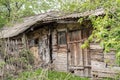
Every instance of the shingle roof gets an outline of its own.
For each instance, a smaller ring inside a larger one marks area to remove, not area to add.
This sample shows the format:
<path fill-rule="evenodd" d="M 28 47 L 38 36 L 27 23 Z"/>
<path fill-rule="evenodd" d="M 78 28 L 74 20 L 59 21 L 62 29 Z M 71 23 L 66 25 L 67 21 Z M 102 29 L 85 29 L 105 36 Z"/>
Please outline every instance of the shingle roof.
<path fill-rule="evenodd" d="M 13 37 L 19 35 L 19 34 L 24 32 L 25 31 L 33 25 L 37 23 L 38 22 L 45 23 L 43 22 L 52 21 L 56 21 L 69 18 L 78 18 L 87 16 L 92 15 L 98 16 L 104 14 L 104 9 L 95 9 L 97 10 L 88 11 L 81 13 L 70 13 L 68 14 L 67 12 L 67 14 L 63 12 L 56 11 L 52 11 L 50 12 L 44 13 L 37 15 L 29 17 L 27 17 L 23 18 L 23 22 L 20 22 L 13 25 L 13 27 L 9 27 L 2 29 L 1 30 L 0 38 L 4 38 Z"/>

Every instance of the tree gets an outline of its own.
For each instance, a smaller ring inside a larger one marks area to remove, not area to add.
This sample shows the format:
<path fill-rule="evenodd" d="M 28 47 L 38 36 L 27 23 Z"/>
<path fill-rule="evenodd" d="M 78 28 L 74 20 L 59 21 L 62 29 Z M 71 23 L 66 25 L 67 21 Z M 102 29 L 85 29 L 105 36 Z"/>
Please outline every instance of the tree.
<path fill-rule="evenodd" d="M 0 16 L 1 14 L 0 19 L 1 23 L 0 21 L 0 26 L 1 28 L 4 24 L 8 23 L 7 24 L 9 23 L 12 24 L 20 19 L 20 18 L 33 15 L 42 13 L 43 12 L 53 9 L 56 9 L 56 5 L 58 5 L 54 2 L 57 0 L 48 0 L 50 1 L 44 0 L 0 0 Z"/>
<path fill-rule="evenodd" d="M 7 23 L 9 22 L 13 22 L 12 23 L 21 17 L 27 14 L 24 13 L 26 10 L 26 13 L 30 13 L 28 14 L 31 15 L 33 14 L 32 10 L 30 11 L 31 8 L 27 8 L 25 7 L 24 9 L 24 6 L 31 6 L 27 4 L 30 4 L 26 1 L 28 0 L 0 0 L 0 15 L 1 15 L 0 19 L 2 22 L 1 21 L 1 26 L 2 26 Z"/>

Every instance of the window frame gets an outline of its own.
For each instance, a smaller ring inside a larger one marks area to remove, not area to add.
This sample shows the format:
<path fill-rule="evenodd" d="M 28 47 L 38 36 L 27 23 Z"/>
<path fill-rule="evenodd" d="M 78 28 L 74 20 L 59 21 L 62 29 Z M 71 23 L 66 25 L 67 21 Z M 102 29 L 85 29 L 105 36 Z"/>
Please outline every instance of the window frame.
<path fill-rule="evenodd" d="M 57 44 L 59 47 L 63 47 L 67 45 L 67 33 L 66 29 L 60 29 L 62 30 L 58 30 L 57 33 Z M 65 39 L 65 43 L 62 44 L 58 42 L 60 41 L 59 36 L 60 36 L 59 33 L 64 33 L 64 39 L 65 37 L 64 41 Z"/>

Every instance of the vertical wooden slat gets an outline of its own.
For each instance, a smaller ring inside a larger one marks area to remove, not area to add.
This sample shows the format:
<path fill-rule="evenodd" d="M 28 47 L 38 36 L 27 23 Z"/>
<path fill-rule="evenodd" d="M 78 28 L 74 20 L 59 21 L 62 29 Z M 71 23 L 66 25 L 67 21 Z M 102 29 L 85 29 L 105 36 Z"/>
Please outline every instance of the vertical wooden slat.
<path fill-rule="evenodd" d="M 8 43 L 6 39 L 5 42 L 5 54 L 7 54 L 8 46 L 7 48 Z"/>
<path fill-rule="evenodd" d="M 89 52 L 87 48 L 85 48 L 84 51 L 84 62 L 85 70 L 84 68 L 85 75 L 87 78 L 90 74 L 90 66 L 89 68 L 90 64 L 90 58 L 89 60 L 90 57 Z M 88 31 L 84 30 L 83 33 L 84 31 L 83 35 L 83 39 L 87 39 L 88 37 Z"/>
<path fill-rule="evenodd" d="M 83 66 L 83 52 L 81 47 L 82 43 L 83 42 L 80 42 L 79 45 L 80 49 L 79 47 L 80 59 L 79 58 L 80 61 L 80 66 Z M 79 35 L 81 41 L 82 40 L 82 31 L 79 31 Z"/>
<path fill-rule="evenodd" d="M 83 66 L 83 53 L 82 49 L 79 50 L 80 56 L 80 60 L 79 58 L 80 62 L 79 65 L 82 66 Z M 79 47 L 80 46 L 83 44 L 79 43 Z"/>
<path fill-rule="evenodd" d="M 79 66 L 80 62 L 79 58 L 80 60 L 80 50 L 79 43 L 75 45 L 77 45 L 77 66 Z"/>
<path fill-rule="evenodd" d="M 8 46 L 7 44 L 8 49 L 7 53 L 10 53 L 10 39 L 8 37 Z"/>
<path fill-rule="evenodd" d="M 85 61 L 84 59 L 85 63 L 85 66 L 89 65 L 88 64 L 88 53 L 87 49 L 84 49 L 84 55 Z"/>
<path fill-rule="evenodd" d="M 14 52 L 15 48 L 14 50 L 15 47 L 14 44 L 14 40 L 12 40 L 13 50 Z"/>
<path fill-rule="evenodd" d="M 88 66 L 89 64 L 88 71 L 88 75 L 90 78 L 91 74 L 91 55 L 89 51 L 89 48 L 87 51 L 88 57 L 87 55 L 88 59 Z"/>
<path fill-rule="evenodd" d="M 27 35 L 23 34 L 22 41 L 23 47 L 26 48 L 27 48 L 26 41 L 26 36 Z"/>
<path fill-rule="evenodd" d="M 18 54 L 18 42 L 16 38 L 15 42 L 16 46 L 16 51 Z"/>
<path fill-rule="evenodd" d="M 77 66 L 77 46 L 76 45 L 78 44 L 74 43 L 73 46 L 74 44 L 74 62 L 75 60 L 74 65 Z"/>
<path fill-rule="evenodd" d="M 75 65 L 74 64 L 74 51 L 73 53 L 74 46 L 75 45 L 71 44 L 71 51 L 70 49 L 71 53 L 71 66 Z"/>
<path fill-rule="evenodd" d="M 12 45 L 11 50 L 12 51 L 14 51 L 13 40 L 11 40 L 11 47 Z"/>
<path fill-rule="evenodd" d="M 69 44 L 68 45 L 69 41 L 69 34 L 70 33 L 66 32 L 66 39 L 67 43 L 66 41 L 67 45 L 67 72 L 69 69 L 69 65 L 71 64 L 69 58 L 70 60 L 70 55 Z"/>
<path fill-rule="evenodd" d="M 71 49 L 70 45 L 71 46 L 69 43 L 69 50 L 68 54 L 69 58 L 68 56 L 69 64 L 70 65 L 72 65 L 72 61 L 71 56 L 72 56 L 70 51 Z"/>

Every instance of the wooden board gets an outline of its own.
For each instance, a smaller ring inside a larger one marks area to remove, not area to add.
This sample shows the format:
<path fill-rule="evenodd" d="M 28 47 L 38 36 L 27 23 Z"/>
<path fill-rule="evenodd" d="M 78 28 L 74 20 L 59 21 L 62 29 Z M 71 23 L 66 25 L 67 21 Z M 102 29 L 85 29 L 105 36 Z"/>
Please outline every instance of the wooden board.
<path fill-rule="evenodd" d="M 106 64 L 104 62 L 92 61 L 92 77 L 93 79 L 102 78 L 107 78 L 107 77 L 111 78 L 115 78 L 120 72 L 120 67 L 106 67 Z"/>

